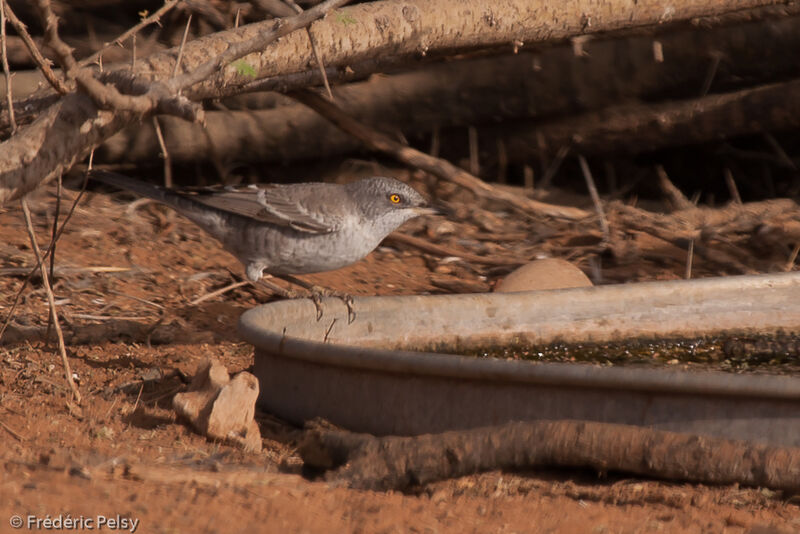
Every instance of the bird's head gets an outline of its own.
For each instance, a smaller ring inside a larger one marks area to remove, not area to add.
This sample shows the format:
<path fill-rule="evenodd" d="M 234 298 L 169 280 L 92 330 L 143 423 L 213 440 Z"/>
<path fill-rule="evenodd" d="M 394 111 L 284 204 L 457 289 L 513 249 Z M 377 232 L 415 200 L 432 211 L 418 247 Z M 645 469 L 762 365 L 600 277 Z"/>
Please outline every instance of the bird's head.
<path fill-rule="evenodd" d="M 435 214 L 440 213 L 437 209 L 430 207 L 427 200 L 413 188 L 398 180 L 386 177 L 371 177 L 347 184 L 347 188 L 359 207 L 365 219 L 371 222 L 377 227 L 385 231 L 386 236 L 408 220 L 421 215 Z"/>

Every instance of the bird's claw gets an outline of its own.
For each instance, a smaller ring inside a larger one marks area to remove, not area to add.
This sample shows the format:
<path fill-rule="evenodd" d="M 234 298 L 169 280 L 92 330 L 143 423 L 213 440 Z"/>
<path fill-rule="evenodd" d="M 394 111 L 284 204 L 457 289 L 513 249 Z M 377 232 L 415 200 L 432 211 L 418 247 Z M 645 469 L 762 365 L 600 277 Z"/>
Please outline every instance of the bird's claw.
<path fill-rule="evenodd" d="M 354 304 L 353 299 L 351 295 L 345 295 L 341 297 L 345 304 L 347 308 L 348 314 L 348 324 L 353 323 L 356 317 L 356 314 L 354 308 Z"/>
<path fill-rule="evenodd" d="M 317 287 L 311 290 L 311 298 L 315 305 L 317 313 L 316 318 L 317 321 L 321 320 L 323 313 L 321 303 L 321 297 L 335 297 L 341 299 L 347 307 L 348 319 L 348 324 L 353 323 L 356 317 L 353 300 L 352 296 L 348 294 Z"/>
<path fill-rule="evenodd" d="M 321 302 L 321 294 L 316 292 L 312 292 L 310 297 L 315 306 L 316 310 L 316 320 L 319 321 L 321 320 L 323 313 Z"/>
<path fill-rule="evenodd" d="M 291 275 L 284 275 L 280 277 L 293 284 L 297 285 L 306 289 L 316 308 L 316 321 L 322 320 L 323 311 L 321 301 L 323 297 L 334 297 L 339 298 L 346 304 L 348 315 L 348 325 L 355 321 L 356 315 L 352 296 L 346 293 L 318 286 Z M 276 286 L 285 293 L 287 290 Z"/>

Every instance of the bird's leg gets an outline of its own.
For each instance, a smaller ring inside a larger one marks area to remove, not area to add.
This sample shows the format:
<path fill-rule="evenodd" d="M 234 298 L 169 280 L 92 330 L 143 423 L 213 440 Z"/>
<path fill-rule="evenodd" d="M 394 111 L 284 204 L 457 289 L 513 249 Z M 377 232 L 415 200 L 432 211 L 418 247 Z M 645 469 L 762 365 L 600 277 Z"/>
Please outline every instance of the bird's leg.
<path fill-rule="evenodd" d="M 346 293 L 315 285 L 299 278 L 289 275 L 282 275 L 279 277 L 291 283 L 301 286 L 306 289 L 311 293 L 310 297 L 313 301 L 317 310 L 317 320 L 320 320 L 322 316 L 321 297 L 333 297 L 340 298 L 346 305 L 348 312 L 348 324 L 352 323 L 355 319 L 355 315 L 352 296 Z"/>

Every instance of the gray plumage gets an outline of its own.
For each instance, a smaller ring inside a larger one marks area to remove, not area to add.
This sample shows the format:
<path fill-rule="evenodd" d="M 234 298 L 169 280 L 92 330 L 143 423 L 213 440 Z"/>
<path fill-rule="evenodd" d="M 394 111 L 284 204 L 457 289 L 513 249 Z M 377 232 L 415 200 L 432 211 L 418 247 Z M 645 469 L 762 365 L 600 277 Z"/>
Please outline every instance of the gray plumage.
<path fill-rule="evenodd" d="M 170 190 L 107 171 L 92 171 L 91 178 L 121 188 L 166 204 L 191 220 L 215 238 L 244 265 L 248 278 L 255 281 L 261 278 L 264 272 L 275 275 L 304 274 L 333 270 L 358 261 L 374 250 L 385 237 L 406 221 L 419 215 L 435 213 L 420 194 L 406 184 L 392 178 L 380 177 L 367 178 L 344 185 L 320 183 L 251 186 L 218 189 Z"/>

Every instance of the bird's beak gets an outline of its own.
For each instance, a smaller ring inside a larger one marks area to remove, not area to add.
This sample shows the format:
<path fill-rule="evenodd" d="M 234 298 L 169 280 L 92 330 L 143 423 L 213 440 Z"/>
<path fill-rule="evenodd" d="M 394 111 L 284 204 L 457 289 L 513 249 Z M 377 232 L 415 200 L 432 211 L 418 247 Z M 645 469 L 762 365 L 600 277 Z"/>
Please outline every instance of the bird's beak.
<path fill-rule="evenodd" d="M 433 207 L 415 207 L 413 209 L 417 216 L 427 215 L 442 215 L 441 211 L 437 208 Z"/>
<path fill-rule="evenodd" d="M 435 206 L 424 205 L 426 206 L 421 206 L 413 208 L 415 212 L 418 216 L 427 215 L 443 215 L 444 211 L 440 208 Z"/>

